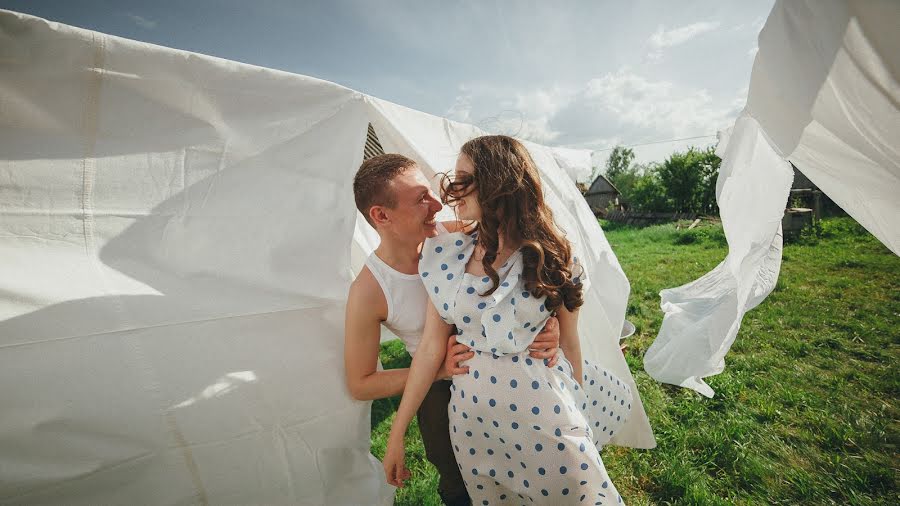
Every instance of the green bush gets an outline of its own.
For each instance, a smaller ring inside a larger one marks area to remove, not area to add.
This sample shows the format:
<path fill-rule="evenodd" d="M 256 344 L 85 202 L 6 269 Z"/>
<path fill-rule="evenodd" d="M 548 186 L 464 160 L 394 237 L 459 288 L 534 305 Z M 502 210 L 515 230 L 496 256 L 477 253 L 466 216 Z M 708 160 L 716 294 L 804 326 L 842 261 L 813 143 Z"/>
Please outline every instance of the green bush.
<path fill-rule="evenodd" d="M 839 218 L 824 220 L 820 220 L 818 223 L 821 237 L 830 238 L 837 238 L 849 236 L 857 237 L 869 235 L 869 232 L 861 225 L 850 217 L 846 218 Z"/>

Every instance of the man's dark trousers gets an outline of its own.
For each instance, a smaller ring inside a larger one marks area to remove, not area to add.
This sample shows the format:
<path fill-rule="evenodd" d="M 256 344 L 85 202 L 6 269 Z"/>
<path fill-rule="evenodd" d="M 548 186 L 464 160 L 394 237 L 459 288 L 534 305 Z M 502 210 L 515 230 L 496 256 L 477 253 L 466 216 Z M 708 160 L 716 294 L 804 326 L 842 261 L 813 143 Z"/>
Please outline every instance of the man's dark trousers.
<path fill-rule="evenodd" d="M 455 458 L 450 439 L 449 431 L 448 408 L 451 394 L 450 389 L 452 381 L 448 380 L 440 380 L 433 383 L 422 403 L 417 414 L 419 427 L 428 460 L 437 468 L 440 478 L 438 490 L 442 500 L 448 506 L 469 506 L 471 502 Z"/>

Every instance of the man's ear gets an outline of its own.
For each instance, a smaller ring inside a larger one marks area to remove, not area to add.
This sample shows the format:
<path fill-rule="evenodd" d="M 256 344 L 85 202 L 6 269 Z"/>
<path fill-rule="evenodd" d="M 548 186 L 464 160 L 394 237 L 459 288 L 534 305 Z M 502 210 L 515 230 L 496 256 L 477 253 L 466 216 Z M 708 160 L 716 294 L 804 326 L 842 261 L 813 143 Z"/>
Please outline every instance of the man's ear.
<path fill-rule="evenodd" d="M 375 205 L 377 206 L 372 206 L 369 210 L 369 217 L 371 221 L 374 225 L 384 225 L 390 223 L 390 218 L 386 215 L 386 210 L 383 206 L 379 206 Z"/>

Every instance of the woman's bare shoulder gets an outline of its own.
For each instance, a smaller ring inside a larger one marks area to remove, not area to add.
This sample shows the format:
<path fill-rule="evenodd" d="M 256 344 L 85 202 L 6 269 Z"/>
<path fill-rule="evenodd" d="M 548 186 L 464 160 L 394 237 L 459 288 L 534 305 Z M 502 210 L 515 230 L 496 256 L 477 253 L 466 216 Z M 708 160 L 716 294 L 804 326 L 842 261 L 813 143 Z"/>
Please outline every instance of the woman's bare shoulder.
<path fill-rule="evenodd" d="M 474 228 L 477 222 L 471 221 L 467 221 L 453 220 L 451 221 L 445 221 L 441 223 L 446 230 L 450 233 L 462 232 L 467 233 L 471 232 Z"/>

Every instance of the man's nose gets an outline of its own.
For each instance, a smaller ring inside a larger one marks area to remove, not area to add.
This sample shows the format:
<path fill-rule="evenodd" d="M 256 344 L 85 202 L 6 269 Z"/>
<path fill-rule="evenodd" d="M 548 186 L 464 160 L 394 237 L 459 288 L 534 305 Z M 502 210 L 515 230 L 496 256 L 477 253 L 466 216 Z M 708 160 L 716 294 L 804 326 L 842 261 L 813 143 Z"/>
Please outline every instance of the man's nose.
<path fill-rule="evenodd" d="M 436 196 L 432 195 L 431 196 L 432 204 L 431 208 L 435 212 L 439 212 L 442 208 L 443 206 L 440 201 Z"/>

